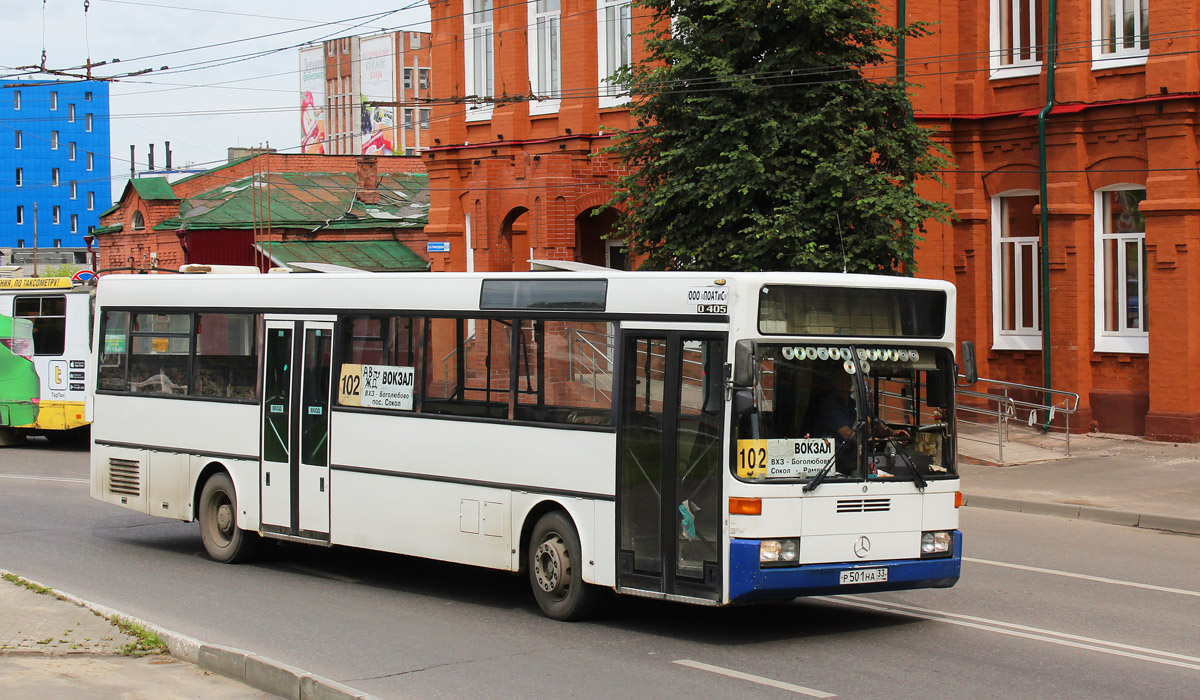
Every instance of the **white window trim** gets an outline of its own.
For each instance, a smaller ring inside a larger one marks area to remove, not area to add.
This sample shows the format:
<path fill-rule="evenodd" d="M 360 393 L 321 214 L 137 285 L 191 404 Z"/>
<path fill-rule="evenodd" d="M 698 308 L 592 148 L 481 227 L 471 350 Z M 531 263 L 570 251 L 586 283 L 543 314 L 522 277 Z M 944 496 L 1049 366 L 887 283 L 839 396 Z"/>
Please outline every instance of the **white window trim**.
<path fill-rule="evenodd" d="M 991 238 L 991 258 L 992 280 L 991 279 L 993 350 L 1019 350 L 1042 351 L 1042 336 L 1040 330 L 1035 332 L 1002 330 L 1003 296 L 1000 287 L 1002 277 L 1000 248 L 1001 242 L 1001 199 L 1005 197 L 1026 196 L 1037 196 L 1038 191 L 1021 189 L 1003 192 L 991 198 L 991 216 L 990 220 Z M 1035 308 L 1039 320 L 1041 316 L 1040 298 Z M 1042 274 L 1039 266 L 1038 275 Z"/>
<path fill-rule="evenodd" d="M 607 94 L 611 88 L 607 80 L 609 76 L 605 73 L 607 65 L 607 30 L 605 10 L 609 7 L 629 4 L 628 0 L 597 0 L 598 81 L 599 101 L 599 109 L 619 107 L 626 105 L 629 101 L 629 95 L 625 91 L 614 94 Z M 632 61 L 632 40 L 630 36 L 630 52 Z"/>
<path fill-rule="evenodd" d="M 557 39 L 558 44 L 553 52 L 557 67 L 559 84 L 549 92 L 554 95 L 554 99 L 534 100 L 529 101 L 529 115 L 537 115 L 554 114 L 559 112 L 561 101 L 562 63 L 561 58 L 561 3 L 559 10 L 540 14 L 536 11 L 537 5 L 536 1 L 530 1 L 528 7 L 528 17 L 527 34 L 529 79 L 532 90 L 536 95 L 543 62 L 538 50 L 538 19 L 552 20 L 558 24 Z"/>
<path fill-rule="evenodd" d="M 1149 53 L 1148 49 L 1137 48 L 1127 49 L 1120 46 L 1114 54 L 1103 54 L 1102 22 L 1101 3 L 1113 0 L 1091 0 L 1092 48 L 1092 70 L 1100 70 L 1131 66 L 1140 66 L 1146 64 Z M 1138 0 L 1123 0 L 1127 2 L 1135 2 Z M 1140 40 L 1134 43 L 1140 44 Z"/>
<path fill-rule="evenodd" d="M 463 0 L 464 12 L 463 18 L 464 28 L 463 32 L 465 65 L 464 82 L 467 94 L 473 94 L 474 76 L 474 50 L 473 31 L 474 27 L 487 26 L 492 30 L 493 81 L 495 60 L 494 3 L 493 4 L 493 21 L 487 23 L 471 24 L 474 14 L 471 0 Z M 494 109 L 494 102 L 467 104 L 465 121 L 469 122 L 486 121 L 491 119 Z M 494 83 L 491 91 L 494 93 Z"/>
<path fill-rule="evenodd" d="M 1134 184 L 1123 184 L 1102 188 L 1094 192 L 1093 211 L 1094 236 L 1094 276 L 1094 328 L 1095 352 L 1134 354 L 1149 354 L 1149 341 L 1148 332 L 1113 332 L 1104 330 L 1103 245 L 1104 213 L 1104 194 L 1115 190 L 1146 189 L 1142 186 Z"/>
<path fill-rule="evenodd" d="M 1030 0 L 990 0 L 990 12 L 989 25 L 990 47 L 989 57 L 991 73 L 989 79 L 996 80 L 1039 75 L 1042 70 L 1041 47 L 1033 46 L 1035 59 L 1023 60 L 1018 59 L 1007 65 L 1003 65 L 1001 61 L 1000 10 L 1000 2 L 1022 5 L 1027 9 Z M 1035 15 L 1031 22 L 1031 29 L 1033 36 L 1037 37 L 1037 22 L 1039 18 Z"/>

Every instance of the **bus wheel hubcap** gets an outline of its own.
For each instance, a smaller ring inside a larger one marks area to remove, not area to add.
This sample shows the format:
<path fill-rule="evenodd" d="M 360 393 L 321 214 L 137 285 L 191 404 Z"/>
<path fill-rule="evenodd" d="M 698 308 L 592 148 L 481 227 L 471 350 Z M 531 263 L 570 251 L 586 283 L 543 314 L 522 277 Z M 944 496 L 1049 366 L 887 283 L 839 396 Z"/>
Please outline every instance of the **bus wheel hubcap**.
<path fill-rule="evenodd" d="M 232 533 L 233 525 L 233 514 L 231 505 L 227 503 L 221 503 L 216 510 L 216 524 L 219 533 L 227 537 Z"/>
<path fill-rule="evenodd" d="M 566 565 L 569 559 L 564 543 L 558 536 L 548 537 L 538 548 L 534 561 L 535 577 L 541 589 L 547 593 L 558 596 L 565 595 L 565 588 L 569 585 L 568 574 Z"/>

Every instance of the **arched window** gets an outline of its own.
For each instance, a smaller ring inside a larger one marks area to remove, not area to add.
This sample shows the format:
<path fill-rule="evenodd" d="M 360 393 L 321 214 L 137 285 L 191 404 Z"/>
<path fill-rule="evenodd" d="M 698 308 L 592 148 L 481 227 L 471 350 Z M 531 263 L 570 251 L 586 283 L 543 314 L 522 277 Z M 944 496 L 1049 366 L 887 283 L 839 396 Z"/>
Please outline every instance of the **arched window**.
<path fill-rule="evenodd" d="M 135 211 L 132 218 L 132 226 L 134 230 L 144 230 L 145 226 L 144 215 L 139 211 Z"/>

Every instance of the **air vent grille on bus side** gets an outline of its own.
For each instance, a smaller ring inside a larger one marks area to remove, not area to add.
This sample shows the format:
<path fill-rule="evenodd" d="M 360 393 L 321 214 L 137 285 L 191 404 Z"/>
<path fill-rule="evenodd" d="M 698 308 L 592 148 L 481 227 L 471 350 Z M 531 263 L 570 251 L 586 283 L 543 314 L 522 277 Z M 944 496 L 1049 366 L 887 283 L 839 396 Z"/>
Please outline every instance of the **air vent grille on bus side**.
<path fill-rule="evenodd" d="M 109 458 L 109 493 L 122 495 L 135 496 L 140 496 L 140 462 L 137 460 Z"/>
<path fill-rule="evenodd" d="M 890 498 L 862 498 L 860 499 L 841 499 L 837 501 L 837 513 L 843 513 L 886 512 L 890 510 Z"/>

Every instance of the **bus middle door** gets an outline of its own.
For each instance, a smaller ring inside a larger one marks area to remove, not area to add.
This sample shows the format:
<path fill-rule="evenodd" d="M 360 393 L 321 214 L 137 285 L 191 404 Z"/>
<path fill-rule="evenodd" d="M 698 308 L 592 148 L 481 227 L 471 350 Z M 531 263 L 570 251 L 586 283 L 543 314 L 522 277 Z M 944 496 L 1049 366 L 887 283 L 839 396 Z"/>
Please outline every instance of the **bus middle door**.
<path fill-rule="evenodd" d="M 266 322 L 266 346 L 264 366 L 261 465 L 262 521 L 264 532 L 329 541 L 329 415 L 331 388 L 331 355 L 334 324 L 330 321 L 275 320 L 268 318 Z"/>

